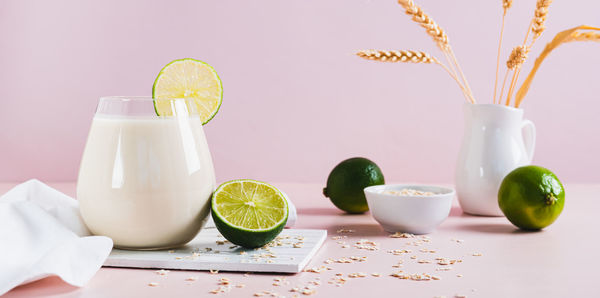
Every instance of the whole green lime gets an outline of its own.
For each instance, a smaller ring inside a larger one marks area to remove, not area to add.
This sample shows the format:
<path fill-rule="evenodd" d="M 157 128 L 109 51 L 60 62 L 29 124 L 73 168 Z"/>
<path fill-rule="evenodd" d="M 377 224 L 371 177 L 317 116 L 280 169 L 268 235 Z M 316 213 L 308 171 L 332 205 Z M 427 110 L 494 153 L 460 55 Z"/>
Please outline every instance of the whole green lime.
<path fill-rule="evenodd" d="M 514 170 L 505 177 L 501 184 L 498 195 L 498 202 L 500 208 L 509 221 L 519 228 L 527 230 L 537 230 L 545 228 L 554 222 L 563 210 L 565 197 L 565 192 L 563 186 L 555 174 L 545 168 L 537 166 L 524 166 Z"/>
<path fill-rule="evenodd" d="M 363 189 L 369 186 L 376 185 L 380 185 L 385 183 L 383 174 L 377 164 L 368 159 L 360 157 L 355 157 L 343 161 L 336 166 L 329 174 L 326 188 L 323 189 L 323 194 L 330 199 L 333 204 L 338 208 L 349 213 L 363 213 L 369 210 Z"/>

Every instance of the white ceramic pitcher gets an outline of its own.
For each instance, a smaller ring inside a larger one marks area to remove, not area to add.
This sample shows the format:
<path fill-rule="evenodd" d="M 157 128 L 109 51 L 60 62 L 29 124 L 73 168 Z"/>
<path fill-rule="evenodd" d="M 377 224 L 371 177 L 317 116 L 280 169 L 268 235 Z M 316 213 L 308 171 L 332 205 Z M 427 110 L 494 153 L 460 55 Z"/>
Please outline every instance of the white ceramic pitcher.
<path fill-rule="evenodd" d="M 504 216 L 498 205 L 497 193 L 502 180 L 509 172 L 518 167 L 530 164 L 534 153 L 536 135 L 535 126 L 531 121 L 523 119 L 523 110 L 496 104 L 472 104 L 466 103 L 464 107 L 465 121 L 465 130 L 456 168 L 455 179 L 455 185 L 459 202 L 463 211 L 470 214 L 488 216 Z"/>

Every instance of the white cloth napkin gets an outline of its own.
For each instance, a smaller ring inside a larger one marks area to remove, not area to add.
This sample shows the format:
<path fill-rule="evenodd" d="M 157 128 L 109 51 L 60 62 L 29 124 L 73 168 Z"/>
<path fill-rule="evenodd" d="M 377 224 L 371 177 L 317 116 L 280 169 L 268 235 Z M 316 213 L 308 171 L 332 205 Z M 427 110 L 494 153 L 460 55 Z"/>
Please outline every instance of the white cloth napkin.
<path fill-rule="evenodd" d="M 69 284 L 76 286 L 82 286 L 92 278 L 102 265 L 112 249 L 113 244 L 111 238 L 100 236 L 92 236 L 80 217 L 77 201 L 37 180 L 30 180 L 15 187 L 0 197 L 0 296 L 17 286 L 47 277 L 52 275 L 56 275 Z"/>
<path fill-rule="evenodd" d="M 113 245 L 111 238 L 91 235 L 80 216 L 78 202 L 72 198 L 56 190 L 37 180 L 33 179 L 16 186 L 0 197 L 0 296 L 17 286 L 54 275 L 58 276 L 64 281 L 72 285 L 80 287 L 87 283 L 100 268 L 110 253 Z M 286 227 L 292 227 L 296 222 L 297 216 L 295 207 L 286 195 L 284 195 L 288 201 L 289 211 Z M 214 227 L 214 223 L 210 219 L 205 228 Z"/>

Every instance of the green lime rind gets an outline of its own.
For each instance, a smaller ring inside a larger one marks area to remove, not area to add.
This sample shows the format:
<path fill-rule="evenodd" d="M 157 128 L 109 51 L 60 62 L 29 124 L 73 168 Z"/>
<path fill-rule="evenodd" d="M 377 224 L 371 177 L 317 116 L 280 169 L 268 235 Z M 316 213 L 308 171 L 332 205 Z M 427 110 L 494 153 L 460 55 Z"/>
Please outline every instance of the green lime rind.
<path fill-rule="evenodd" d="M 264 182 L 248 179 L 239 179 L 226 182 L 219 186 L 212 197 L 211 206 L 211 212 L 215 225 L 220 233 L 228 240 L 234 244 L 248 248 L 254 248 L 261 247 L 268 243 L 277 237 L 284 228 L 288 218 L 289 212 L 287 201 L 282 193 L 276 188 Z M 237 225 L 232 223 L 226 219 L 220 214 L 216 199 L 220 191 L 227 185 L 234 183 L 241 183 L 246 182 L 264 185 L 275 191 L 282 200 L 286 211 L 284 216 L 276 223 L 270 227 L 259 229 L 252 229 Z"/>
<path fill-rule="evenodd" d="M 498 199 L 499 207 L 510 222 L 521 229 L 528 230 L 540 230 L 552 224 L 559 216 L 564 208 L 565 194 L 564 187 L 555 174 L 549 170 L 538 166 L 525 166 L 516 169 L 509 173 L 503 180 L 500 186 L 498 194 Z"/>
<path fill-rule="evenodd" d="M 168 67 L 172 64 L 178 62 L 187 60 L 197 62 L 203 64 L 209 68 L 216 77 L 220 86 L 220 94 L 219 103 L 217 107 L 211 115 L 204 121 L 203 121 L 202 125 L 204 125 L 212 120 L 216 115 L 220 109 L 222 104 L 223 96 L 224 91 L 222 81 L 218 74 L 212 66 L 207 63 L 203 61 L 192 58 L 183 58 L 181 59 L 177 59 L 170 62 L 161 69 L 154 81 L 152 89 L 152 95 L 154 107 L 155 112 L 157 116 L 163 116 L 159 112 L 157 105 L 156 92 L 156 86 L 161 76 Z"/>
<path fill-rule="evenodd" d="M 330 199 L 333 204 L 338 208 L 348 213 L 355 214 L 363 213 L 369 210 L 366 198 L 363 189 L 369 186 L 385 184 L 385 180 L 382 171 L 375 163 L 368 159 L 360 157 L 355 157 L 340 162 L 331 172 L 328 177 L 326 188 L 323 189 L 323 194 Z"/>

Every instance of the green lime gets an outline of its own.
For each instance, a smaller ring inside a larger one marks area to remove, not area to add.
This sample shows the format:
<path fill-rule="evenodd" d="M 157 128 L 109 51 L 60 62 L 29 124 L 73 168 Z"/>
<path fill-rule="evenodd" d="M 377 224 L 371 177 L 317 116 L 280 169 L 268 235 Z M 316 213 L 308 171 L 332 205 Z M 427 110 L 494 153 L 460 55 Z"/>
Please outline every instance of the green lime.
<path fill-rule="evenodd" d="M 263 246 L 272 240 L 283 230 L 288 218 L 288 204 L 282 193 L 275 187 L 263 182 L 246 179 L 225 182 L 218 187 L 212 197 L 212 216 L 218 230 L 226 239 L 235 244 L 248 248 L 254 248 Z"/>
<path fill-rule="evenodd" d="M 564 208 L 565 192 L 563 186 L 554 173 L 547 169 L 537 166 L 524 166 L 514 170 L 505 177 L 502 182 L 498 194 L 498 202 L 500 208 L 509 221 L 519 228 L 527 230 L 538 230 L 548 226 L 556 220 Z"/>
<path fill-rule="evenodd" d="M 152 94 L 157 115 L 162 116 L 170 116 L 172 113 L 171 100 L 181 98 L 192 98 L 195 104 L 194 110 L 198 112 L 203 124 L 207 123 L 215 116 L 221 105 L 223 91 L 221 81 L 216 72 L 211 66 L 204 62 L 190 58 L 185 58 L 172 61 L 161 70 L 155 80 L 153 87 Z"/>
<path fill-rule="evenodd" d="M 358 157 L 345 160 L 340 163 L 333 169 L 329 175 L 326 188 L 323 189 L 323 194 L 331 200 L 334 205 L 340 209 L 349 213 L 362 213 L 369 210 L 363 189 L 369 186 L 384 184 L 384 177 L 379 167 L 373 162 L 365 158 Z"/>

